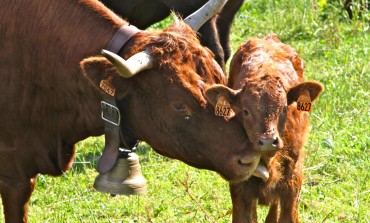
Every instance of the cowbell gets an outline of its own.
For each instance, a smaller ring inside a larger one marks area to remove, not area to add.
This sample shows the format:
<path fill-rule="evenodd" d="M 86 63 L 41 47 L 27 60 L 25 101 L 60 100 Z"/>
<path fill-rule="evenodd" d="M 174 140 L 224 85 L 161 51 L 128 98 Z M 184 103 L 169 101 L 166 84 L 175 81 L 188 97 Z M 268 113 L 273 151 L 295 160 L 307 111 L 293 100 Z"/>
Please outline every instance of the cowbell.
<path fill-rule="evenodd" d="M 142 194 L 147 191 L 146 180 L 141 172 L 141 168 L 138 155 L 132 152 L 127 154 L 127 157 L 120 157 L 116 162 L 114 166 L 110 171 L 103 175 L 99 174 L 96 178 L 93 187 L 98 191 L 108 193 L 112 195 L 122 194 L 125 195 L 133 195 Z"/>

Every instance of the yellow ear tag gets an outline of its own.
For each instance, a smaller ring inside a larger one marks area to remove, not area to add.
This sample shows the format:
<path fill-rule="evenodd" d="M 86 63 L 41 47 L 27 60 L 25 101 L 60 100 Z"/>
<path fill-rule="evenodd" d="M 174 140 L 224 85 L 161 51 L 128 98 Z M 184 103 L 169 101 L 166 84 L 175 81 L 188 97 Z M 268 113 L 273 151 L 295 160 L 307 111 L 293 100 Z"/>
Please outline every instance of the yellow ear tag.
<path fill-rule="evenodd" d="M 310 97 L 310 95 L 308 91 L 304 91 L 299 97 L 297 101 L 297 109 L 300 111 L 304 111 L 311 112 L 312 110 L 312 103 Z"/>
<path fill-rule="evenodd" d="M 218 99 L 218 100 L 215 107 L 215 115 L 217 116 L 230 117 L 234 115 L 234 112 L 231 108 L 230 103 L 226 100 L 224 96 L 220 96 Z"/>
<path fill-rule="evenodd" d="M 112 96 L 116 95 L 115 94 L 116 89 L 112 86 L 109 79 L 105 79 L 107 80 L 101 80 L 100 85 L 100 87 L 103 91 Z"/>

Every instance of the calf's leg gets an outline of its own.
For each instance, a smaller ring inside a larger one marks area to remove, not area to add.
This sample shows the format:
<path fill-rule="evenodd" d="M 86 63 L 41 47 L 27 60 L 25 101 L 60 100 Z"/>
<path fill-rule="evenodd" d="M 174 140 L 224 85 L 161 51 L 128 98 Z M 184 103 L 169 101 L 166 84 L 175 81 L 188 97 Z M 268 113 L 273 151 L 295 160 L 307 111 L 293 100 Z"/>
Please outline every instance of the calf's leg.
<path fill-rule="evenodd" d="M 281 204 L 281 210 L 280 217 L 278 222 L 281 223 L 299 223 L 298 214 L 299 193 L 298 191 L 300 190 L 292 190 L 292 191 L 289 195 L 288 193 L 283 195 L 281 199 L 280 206 Z"/>
<path fill-rule="evenodd" d="M 274 201 L 269 207 L 269 211 L 266 217 L 265 222 L 266 223 L 276 223 L 278 219 L 279 215 L 279 209 L 278 211 L 279 206 L 279 202 L 278 201 Z"/>
<path fill-rule="evenodd" d="M 299 223 L 298 212 L 299 204 L 300 192 L 302 184 L 302 175 L 301 170 L 296 170 L 295 173 L 290 179 L 286 179 L 286 185 L 290 185 L 286 187 L 285 186 L 285 190 L 282 190 L 282 192 L 280 196 L 280 217 L 278 222 L 281 223 Z"/>

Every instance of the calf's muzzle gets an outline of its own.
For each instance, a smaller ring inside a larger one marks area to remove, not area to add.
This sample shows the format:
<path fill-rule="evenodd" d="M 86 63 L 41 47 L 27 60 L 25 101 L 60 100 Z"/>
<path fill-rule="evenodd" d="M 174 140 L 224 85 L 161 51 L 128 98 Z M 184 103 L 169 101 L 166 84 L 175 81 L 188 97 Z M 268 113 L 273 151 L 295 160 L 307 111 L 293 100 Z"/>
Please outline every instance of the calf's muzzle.
<path fill-rule="evenodd" d="M 279 137 L 275 135 L 273 136 L 266 137 L 266 136 L 259 137 L 258 142 L 258 149 L 261 151 L 274 151 L 278 149 L 279 147 Z"/>

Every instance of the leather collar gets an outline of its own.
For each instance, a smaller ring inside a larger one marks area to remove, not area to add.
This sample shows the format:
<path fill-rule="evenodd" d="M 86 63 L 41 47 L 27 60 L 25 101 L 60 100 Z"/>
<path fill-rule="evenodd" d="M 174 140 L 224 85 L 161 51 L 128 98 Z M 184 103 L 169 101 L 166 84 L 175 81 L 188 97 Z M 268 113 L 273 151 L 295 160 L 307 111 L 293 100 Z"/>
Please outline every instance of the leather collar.
<path fill-rule="evenodd" d="M 115 97 L 105 93 L 103 99 L 101 103 L 102 107 L 102 119 L 104 120 L 104 124 L 105 144 L 102 155 L 99 160 L 97 167 L 97 171 L 101 174 L 105 174 L 112 169 L 120 155 L 120 149 L 124 150 L 129 152 L 133 150 L 130 145 L 127 144 L 123 138 L 123 134 L 120 126 L 121 124 L 120 119 L 121 121 L 120 112 Z M 130 38 L 135 34 L 141 31 L 134 26 L 128 25 L 120 28 L 115 34 L 107 48 L 111 52 L 118 54 Z"/>

